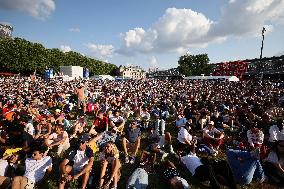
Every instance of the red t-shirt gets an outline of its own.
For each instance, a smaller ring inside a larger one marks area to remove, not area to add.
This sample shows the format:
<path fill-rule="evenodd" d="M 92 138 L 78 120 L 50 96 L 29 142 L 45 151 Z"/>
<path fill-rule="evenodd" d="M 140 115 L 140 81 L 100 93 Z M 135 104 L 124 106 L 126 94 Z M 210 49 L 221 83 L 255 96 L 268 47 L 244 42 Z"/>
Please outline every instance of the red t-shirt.
<path fill-rule="evenodd" d="M 101 120 L 99 117 L 96 118 L 93 124 L 94 126 L 95 124 L 95 128 L 106 129 L 106 125 L 108 124 L 108 118 L 104 116 Z"/>

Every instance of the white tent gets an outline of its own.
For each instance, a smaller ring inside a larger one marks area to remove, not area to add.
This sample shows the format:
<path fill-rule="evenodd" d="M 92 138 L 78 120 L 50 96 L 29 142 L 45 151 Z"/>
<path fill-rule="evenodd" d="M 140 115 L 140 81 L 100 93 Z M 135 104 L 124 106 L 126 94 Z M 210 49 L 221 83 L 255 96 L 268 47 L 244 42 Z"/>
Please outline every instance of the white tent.
<path fill-rule="evenodd" d="M 201 75 L 203 76 L 190 76 L 183 78 L 186 80 L 219 80 L 217 79 L 222 80 L 235 81 L 239 81 L 239 78 L 235 76 L 207 76 Z"/>
<path fill-rule="evenodd" d="M 239 78 L 235 76 L 232 76 L 228 78 L 228 81 L 239 81 Z"/>

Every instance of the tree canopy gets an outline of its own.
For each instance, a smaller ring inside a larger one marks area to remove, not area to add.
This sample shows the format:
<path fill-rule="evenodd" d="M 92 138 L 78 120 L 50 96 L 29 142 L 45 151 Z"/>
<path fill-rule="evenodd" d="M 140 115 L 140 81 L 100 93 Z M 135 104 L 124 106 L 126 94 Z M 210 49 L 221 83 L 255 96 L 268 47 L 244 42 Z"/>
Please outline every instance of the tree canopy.
<path fill-rule="evenodd" d="M 181 74 L 187 76 L 197 76 L 202 74 L 207 75 L 209 75 L 212 71 L 213 66 L 209 64 L 209 59 L 207 54 L 203 54 L 195 55 L 185 54 L 179 58 L 178 65 L 179 63 L 178 69 L 180 73 Z"/>
<path fill-rule="evenodd" d="M 117 69 L 116 65 L 108 63 L 98 60 L 84 56 L 79 53 L 71 51 L 65 53 L 56 48 L 50 49 L 45 48 L 42 44 L 37 43 L 33 43 L 24 39 L 18 38 L 10 39 L 12 38 L 0 38 L 0 68 L 1 72 L 20 73 L 26 75 L 33 73 L 35 71 L 42 74 L 46 68 L 53 68 L 56 73 L 60 70 L 60 66 L 66 66 L 70 65 L 75 66 L 79 66 L 90 69 L 90 75 L 101 74 L 109 74 L 113 73 Z"/>

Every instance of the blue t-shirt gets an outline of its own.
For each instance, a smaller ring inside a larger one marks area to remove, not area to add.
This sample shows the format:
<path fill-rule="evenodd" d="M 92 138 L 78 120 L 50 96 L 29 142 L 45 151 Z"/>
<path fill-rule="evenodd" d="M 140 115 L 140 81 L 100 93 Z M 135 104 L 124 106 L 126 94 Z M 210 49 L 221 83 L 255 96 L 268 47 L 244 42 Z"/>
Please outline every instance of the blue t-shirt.
<path fill-rule="evenodd" d="M 127 128 L 126 133 L 126 139 L 131 143 L 135 143 L 138 138 L 141 134 L 140 128 L 133 129 L 129 128 Z"/>

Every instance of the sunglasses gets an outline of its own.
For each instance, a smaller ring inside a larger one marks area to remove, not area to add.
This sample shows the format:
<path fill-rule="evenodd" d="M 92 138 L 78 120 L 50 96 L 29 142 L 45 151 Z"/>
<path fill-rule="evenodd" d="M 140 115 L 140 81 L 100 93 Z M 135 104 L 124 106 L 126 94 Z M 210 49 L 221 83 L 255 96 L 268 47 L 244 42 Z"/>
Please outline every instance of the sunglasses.
<path fill-rule="evenodd" d="M 36 152 L 32 153 L 32 155 L 33 157 L 38 155 L 40 153 L 37 152 Z"/>

